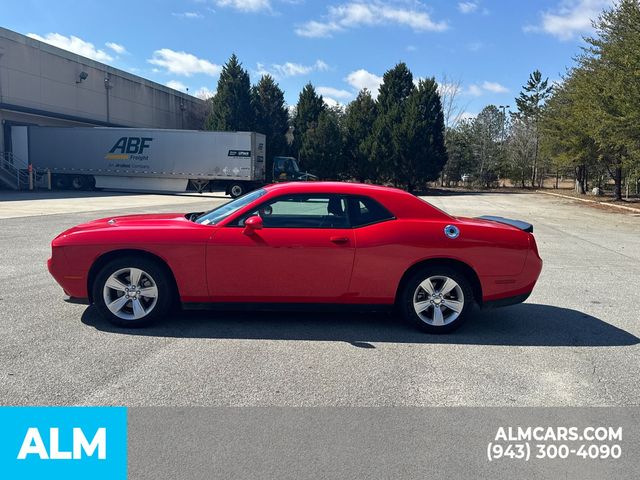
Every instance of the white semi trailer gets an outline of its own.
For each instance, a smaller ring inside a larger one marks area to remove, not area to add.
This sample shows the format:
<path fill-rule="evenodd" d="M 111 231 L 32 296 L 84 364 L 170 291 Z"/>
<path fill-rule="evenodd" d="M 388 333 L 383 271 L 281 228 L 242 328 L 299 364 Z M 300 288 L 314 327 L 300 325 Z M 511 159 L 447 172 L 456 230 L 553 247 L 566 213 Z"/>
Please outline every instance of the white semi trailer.
<path fill-rule="evenodd" d="M 28 126 L 26 131 L 28 161 L 37 171 L 51 170 L 53 187 L 81 189 L 98 188 L 113 190 L 179 192 L 188 190 L 221 189 L 234 198 L 265 183 L 265 163 L 266 156 L 265 135 L 254 132 L 219 132 L 130 128 L 92 127 L 48 127 Z"/>

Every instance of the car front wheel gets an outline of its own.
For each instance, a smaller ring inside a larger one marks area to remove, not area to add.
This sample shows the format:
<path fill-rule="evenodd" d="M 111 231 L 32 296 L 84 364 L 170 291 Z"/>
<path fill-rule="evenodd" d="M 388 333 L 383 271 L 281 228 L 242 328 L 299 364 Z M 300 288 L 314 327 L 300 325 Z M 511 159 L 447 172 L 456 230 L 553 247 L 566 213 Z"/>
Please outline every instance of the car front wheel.
<path fill-rule="evenodd" d="M 96 277 L 93 287 L 93 300 L 98 310 L 103 317 L 115 325 L 126 327 L 138 327 L 150 324 L 155 320 L 167 314 L 170 309 L 173 299 L 171 282 L 165 269 L 156 262 L 143 258 L 126 257 L 113 260 L 103 267 Z"/>
<path fill-rule="evenodd" d="M 447 333 L 457 328 L 463 323 L 472 307 L 473 301 L 473 291 L 470 283 L 465 276 L 453 268 L 444 267 L 428 267 L 413 274 L 406 283 L 402 293 L 401 308 L 404 318 L 428 333 Z"/>

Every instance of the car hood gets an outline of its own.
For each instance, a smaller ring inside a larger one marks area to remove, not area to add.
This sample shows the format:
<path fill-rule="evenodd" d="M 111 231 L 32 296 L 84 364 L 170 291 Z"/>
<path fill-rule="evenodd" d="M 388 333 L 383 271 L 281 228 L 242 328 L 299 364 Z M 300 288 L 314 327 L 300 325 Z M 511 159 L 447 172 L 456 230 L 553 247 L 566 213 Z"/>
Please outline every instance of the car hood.
<path fill-rule="evenodd" d="M 85 232 L 104 229 L 121 228 L 125 227 L 130 228 L 175 227 L 179 227 L 194 224 L 188 220 L 183 213 L 165 213 L 163 214 L 143 214 L 123 216 L 117 216 L 107 217 L 95 220 L 75 226 L 61 233 L 57 238 Z"/>

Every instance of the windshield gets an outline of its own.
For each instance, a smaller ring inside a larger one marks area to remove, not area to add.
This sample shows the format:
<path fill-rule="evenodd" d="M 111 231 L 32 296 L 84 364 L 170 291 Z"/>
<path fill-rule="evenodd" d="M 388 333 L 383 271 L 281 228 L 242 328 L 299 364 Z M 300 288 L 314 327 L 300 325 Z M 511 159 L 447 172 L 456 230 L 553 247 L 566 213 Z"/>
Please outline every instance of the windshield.
<path fill-rule="evenodd" d="M 299 172 L 299 168 L 296 161 L 292 159 L 290 159 L 289 162 L 290 162 L 288 166 L 289 166 L 291 171 Z"/>
<path fill-rule="evenodd" d="M 216 224 L 228 217 L 230 215 L 267 193 L 265 189 L 258 189 L 235 199 L 212 210 L 201 215 L 195 219 L 195 222 L 205 225 L 211 225 Z"/>

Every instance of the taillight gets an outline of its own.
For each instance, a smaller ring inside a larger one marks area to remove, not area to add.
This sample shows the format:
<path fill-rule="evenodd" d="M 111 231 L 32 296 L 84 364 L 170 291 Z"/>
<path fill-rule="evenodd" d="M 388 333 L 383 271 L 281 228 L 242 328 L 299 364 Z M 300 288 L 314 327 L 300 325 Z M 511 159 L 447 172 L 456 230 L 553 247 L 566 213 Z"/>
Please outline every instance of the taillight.
<path fill-rule="evenodd" d="M 540 257 L 536 242 L 534 237 L 533 234 L 529 234 L 529 242 L 530 246 L 535 253 L 538 258 L 540 258 Z"/>

